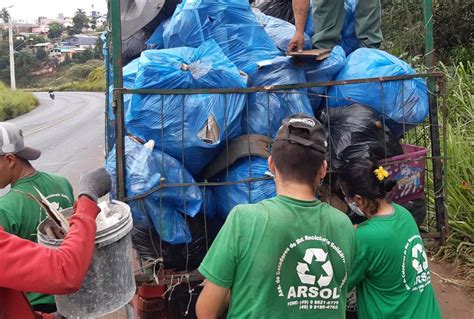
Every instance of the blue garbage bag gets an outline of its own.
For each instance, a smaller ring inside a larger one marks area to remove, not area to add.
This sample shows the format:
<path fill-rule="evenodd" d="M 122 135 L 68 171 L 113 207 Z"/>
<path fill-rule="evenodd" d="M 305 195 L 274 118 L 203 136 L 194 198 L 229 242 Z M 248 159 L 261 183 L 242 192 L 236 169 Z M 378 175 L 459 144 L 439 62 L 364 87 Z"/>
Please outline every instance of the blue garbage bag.
<path fill-rule="evenodd" d="M 181 161 L 190 172 L 196 177 L 225 143 L 225 140 L 241 135 L 241 115 L 247 97 L 243 94 L 188 94 L 186 95 L 134 95 L 130 107 L 125 116 L 125 120 L 128 131 L 144 140 L 152 139 L 156 141 L 157 148 Z M 135 88 L 185 89 L 194 88 L 246 88 L 246 79 L 241 76 L 237 68 L 226 57 L 215 41 L 209 40 L 196 49 L 187 47 L 163 50 L 150 50 L 143 52 L 140 58 L 138 71 L 135 83 Z"/>
<path fill-rule="evenodd" d="M 200 187 L 202 195 L 202 201 L 203 201 L 201 209 L 201 213 L 206 215 L 204 216 L 206 216 L 208 220 L 211 219 L 215 219 L 217 215 L 216 206 L 216 202 L 215 197 L 212 190 L 213 186 L 205 186 L 207 187 L 201 186 L 203 187 Z"/>
<path fill-rule="evenodd" d="M 398 137 L 402 135 L 403 123 L 407 125 L 414 125 L 422 123 L 428 114 L 429 108 L 427 87 L 424 80 L 418 78 L 409 80 L 378 82 L 336 86 L 332 87 L 329 91 L 329 107 L 336 107 L 348 105 L 355 102 L 366 105 L 374 109 L 380 117 L 385 116 L 391 129 L 394 136 Z M 407 75 L 416 73 L 410 65 L 388 53 L 377 49 L 362 48 L 353 52 L 347 59 L 346 64 L 335 80 L 345 80 Z"/>
<path fill-rule="evenodd" d="M 308 97 L 306 88 L 297 90 L 288 90 L 284 92 L 259 92 L 250 94 L 249 97 L 248 117 L 245 110 L 242 119 L 242 130 L 251 134 L 259 134 L 274 137 L 280 126 L 283 119 L 291 115 L 298 113 L 302 113 L 313 116 L 314 114 Z M 251 86 L 283 85 L 290 84 L 305 83 L 306 81 L 304 69 L 296 67 L 292 63 L 291 58 L 287 57 L 278 57 L 272 60 L 261 61 L 256 64 L 254 69 L 250 70 L 248 74 Z"/>
<path fill-rule="evenodd" d="M 163 34 L 165 29 L 169 24 L 171 20 L 171 18 L 170 18 L 159 24 L 159 25 L 155 30 L 151 37 L 146 41 L 147 47 L 149 49 L 164 49 L 165 47 L 164 43 Z"/>
<path fill-rule="evenodd" d="M 202 203 L 202 196 L 199 187 L 195 186 L 178 187 L 165 187 L 155 191 L 141 199 L 130 200 L 129 203 L 135 225 L 147 226 L 151 220 L 156 231 L 164 241 L 174 244 L 191 242 L 191 236 L 188 226 L 185 222 L 184 214 L 193 217 L 200 211 Z M 159 186 L 164 178 L 163 184 L 171 184 L 194 183 L 194 179 L 188 171 L 182 167 L 181 163 L 172 157 L 153 148 L 153 140 L 143 145 L 127 136 L 125 142 L 126 183 L 125 187 L 126 197 L 141 196 Z M 115 146 L 106 161 L 106 168 L 112 176 L 112 180 L 115 184 L 116 166 Z"/>
<path fill-rule="evenodd" d="M 355 11 L 358 0 L 345 0 L 344 2 L 345 18 L 342 32 L 341 33 L 341 40 L 340 45 L 344 50 L 347 56 L 348 55 L 357 49 L 361 47 L 360 42 L 357 37 L 355 27 Z"/>
<path fill-rule="evenodd" d="M 274 181 L 265 179 L 269 177 L 269 173 L 267 163 L 267 159 L 255 156 L 252 156 L 249 162 L 249 158 L 241 158 L 226 171 L 219 173 L 215 182 L 232 182 L 245 181 L 241 183 L 216 186 L 211 189 L 214 196 L 218 216 L 225 219 L 233 208 L 237 205 L 242 204 L 254 203 L 276 196 L 276 189 Z M 250 179 L 261 179 L 250 183 L 246 181 Z"/>
<path fill-rule="evenodd" d="M 263 26 L 266 32 L 274 42 L 278 49 L 286 53 L 289 44 L 295 33 L 296 27 L 292 24 L 284 20 L 273 17 L 266 15 L 257 9 L 253 10 L 258 22 Z M 309 36 L 305 34 L 304 50 L 307 50 L 312 48 L 311 40 Z"/>
<path fill-rule="evenodd" d="M 123 67 L 123 82 L 124 88 L 129 89 L 134 89 L 135 87 L 135 81 L 139 65 L 139 59 L 137 58 L 128 63 L 127 65 Z M 130 107 L 131 101 L 133 95 L 128 94 L 124 94 L 124 113 L 126 113 Z"/>
<path fill-rule="evenodd" d="M 346 59 L 346 54 L 341 46 L 335 46 L 333 49 L 329 57 L 321 61 L 317 61 L 313 63 L 307 63 L 304 67 L 306 70 L 306 78 L 307 82 L 324 82 L 333 81 L 341 69 L 344 67 Z M 320 95 L 325 95 L 328 87 L 312 87 L 308 89 L 310 101 L 314 111 L 316 114 L 321 106 L 322 96 Z"/>
<path fill-rule="evenodd" d="M 114 111 L 112 106 L 113 102 L 113 92 L 114 88 L 113 81 L 113 74 L 114 73 L 110 72 L 110 83 L 108 90 L 108 94 L 109 98 L 108 103 L 107 118 L 108 122 L 107 133 L 108 142 L 107 140 L 108 147 L 108 151 L 111 151 L 115 143 L 115 116 Z M 135 59 L 123 67 L 123 87 L 129 89 L 133 89 L 137 70 L 138 68 L 138 59 Z M 123 96 L 124 104 L 124 111 L 126 112 L 130 106 L 132 95 L 127 94 Z M 110 64 L 110 70 L 112 67 Z"/>
<path fill-rule="evenodd" d="M 123 87 L 129 89 L 135 88 L 135 82 L 136 74 L 138 69 L 139 59 L 135 59 L 130 62 L 125 66 L 123 68 Z M 109 106 L 108 114 L 109 120 L 115 120 L 115 116 L 113 112 L 112 106 L 113 98 L 113 92 L 114 86 L 112 83 L 109 87 Z M 124 112 L 126 113 L 130 105 L 131 101 L 132 95 L 128 94 L 124 94 Z M 113 77 L 112 75 L 111 84 L 113 81 Z"/>
<path fill-rule="evenodd" d="M 223 50 L 226 56 L 240 69 L 246 72 L 247 68 L 257 61 L 272 58 L 278 56 L 280 52 L 257 20 L 251 9 L 248 1 L 242 0 L 183 0 L 176 10 L 170 22 L 164 31 L 163 37 L 165 48 L 171 48 L 184 46 L 191 47 L 197 47 L 207 40 L 214 39 Z"/>

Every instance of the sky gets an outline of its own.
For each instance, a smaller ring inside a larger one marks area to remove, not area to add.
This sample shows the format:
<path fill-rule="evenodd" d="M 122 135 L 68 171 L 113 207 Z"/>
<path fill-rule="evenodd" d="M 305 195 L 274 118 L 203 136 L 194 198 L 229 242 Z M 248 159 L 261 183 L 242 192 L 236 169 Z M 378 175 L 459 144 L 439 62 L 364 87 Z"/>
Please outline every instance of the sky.
<path fill-rule="evenodd" d="M 14 5 L 9 11 L 14 21 L 18 21 L 21 20 L 29 22 L 34 22 L 38 16 L 45 16 L 49 18 L 57 18 L 58 13 L 62 13 L 66 16 L 73 16 L 75 11 L 79 8 L 83 9 L 89 13 L 92 9 L 92 5 L 94 5 L 94 10 L 98 11 L 105 15 L 107 8 L 107 0 L 81 0 L 77 1 L 73 0 L 0 0 L 0 8 L 7 7 L 11 5 Z"/>

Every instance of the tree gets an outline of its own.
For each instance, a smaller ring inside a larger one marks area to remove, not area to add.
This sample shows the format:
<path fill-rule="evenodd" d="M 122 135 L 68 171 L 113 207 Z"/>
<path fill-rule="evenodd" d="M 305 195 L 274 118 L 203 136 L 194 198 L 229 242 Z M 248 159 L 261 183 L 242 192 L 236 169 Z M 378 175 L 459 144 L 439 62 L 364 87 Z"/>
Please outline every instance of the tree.
<path fill-rule="evenodd" d="M 10 15 L 8 9 L 6 8 L 2 8 L 0 11 L 0 19 L 3 20 L 4 23 L 8 23 L 10 19 Z"/>
<path fill-rule="evenodd" d="M 66 55 L 66 56 L 62 65 L 65 66 L 71 64 L 71 59 L 69 55 Z"/>
<path fill-rule="evenodd" d="M 39 66 L 39 62 L 35 57 L 29 50 L 24 49 L 15 54 L 15 63 L 17 82 L 19 86 L 27 86 L 31 83 L 32 77 L 31 73 Z"/>
<path fill-rule="evenodd" d="M 97 32 L 101 32 L 100 33 L 105 31 L 106 30 L 106 26 L 107 26 L 105 22 L 103 25 L 96 27 L 95 31 Z"/>
<path fill-rule="evenodd" d="M 36 52 L 35 56 L 38 61 L 42 61 L 41 62 L 46 60 L 48 56 L 47 55 L 46 51 L 42 48 L 38 48 L 38 50 Z"/>
<path fill-rule="evenodd" d="M 89 19 L 86 14 L 84 10 L 80 9 L 77 9 L 77 10 L 74 17 L 73 18 L 73 28 L 71 29 L 78 30 L 79 30 L 81 33 L 84 28 L 88 28 L 89 27 L 88 22 L 89 24 Z"/>
<path fill-rule="evenodd" d="M 474 18 L 474 1 L 469 1 L 436 0 L 433 11 L 434 31 L 434 39 L 437 50 L 437 57 L 446 60 L 454 53 L 460 49 L 467 54 L 465 62 L 471 60 L 473 50 L 474 36 L 472 25 Z"/>
<path fill-rule="evenodd" d="M 44 36 L 36 34 L 33 34 L 29 36 L 27 40 L 28 44 L 32 45 L 40 43 L 44 43 L 47 42 L 46 38 Z"/>
<path fill-rule="evenodd" d="M 15 51 L 19 51 L 29 46 L 34 45 L 40 43 L 44 43 L 48 41 L 41 35 L 33 34 L 25 38 L 19 38 L 14 40 L 14 45 L 13 43 L 14 49 Z"/>
<path fill-rule="evenodd" d="M 90 27 L 92 30 L 96 30 L 97 26 L 97 23 L 96 18 L 92 18 L 90 22 L 92 23 L 90 23 Z"/>
<path fill-rule="evenodd" d="M 103 54 L 102 50 L 103 46 L 102 39 L 101 41 L 100 37 L 99 37 L 96 42 L 96 44 L 93 50 L 94 52 L 94 59 L 103 59 Z"/>
<path fill-rule="evenodd" d="M 8 43 L 5 41 L 1 42 L 0 43 L 0 81 L 5 83 L 9 85 L 10 83 L 10 73 L 9 54 L 9 50 Z"/>
<path fill-rule="evenodd" d="M 80 34 L 81 32 L 81 30 L 76 28 L 77 27 L 71 26 L 73 27 L 67 27 L 67 32 L 69 36 L 74 36 L 72 35 Z"/>
<path fill-rule="evenodd" d="M 91 49 L 89 48 L 80 53 L 75 54 L 73 57 L 73 61 L 81 64 L 93 59 L 94 57 L 94 51 Z"/>
<path fill-rule="evenodd" d="M 16 51 L 22 50 L 22 49 L 26 48 L 27 44 L 27 40 L 19 39 L 15 39 L 13 43 L 13 46 Z"/>
<path fill-rule="evenodd" d="M 62 35 L 64 31 L 65 30 L 63 25 L 59 23 L 55 22 L 49 24 L 48 38 L 52 40 L 55 39 L 61 38 Z"/>

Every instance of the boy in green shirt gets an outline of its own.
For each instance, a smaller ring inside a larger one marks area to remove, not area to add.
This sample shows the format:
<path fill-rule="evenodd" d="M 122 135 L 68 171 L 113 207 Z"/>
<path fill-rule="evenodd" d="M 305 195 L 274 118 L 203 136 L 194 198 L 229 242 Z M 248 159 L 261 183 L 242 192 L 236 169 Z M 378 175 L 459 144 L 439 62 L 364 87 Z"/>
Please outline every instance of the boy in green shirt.
<path fill-rule="evenodd" d="M 365 159 L 353 161 L 344 166 L 340 173 L 340 182 L 342 190 L 351 209 L 357 213 L 364 215 L 369 219 L 359 225 L 356 232 L 356 237 L 358 244 L 358 253 L 354 263 L 353 271 L 349 278 L 349 289 L 356 287 L 356 293 L 359 318 L 398 318 L 437 319 L 441 316 L 431 283 L 431 276 L 428 265 L 428 261 L 422 239 L 415 221 L 410 213 L 404 207 L 394 204 L 389 204 L 385 199 L 386 194 L 397 184 L 388 178 L 388 172 L 371 161 Z"/>
<path fill-rule="evenodd" d="M 327 164 L 325 160 L 326 145 L 324 129 L 316 119 L 305 115 L 296 115 L 284 120 L 272 147 L 272 154 L 268 159 L 270 171 L 274 174 L 278 196 L 255 204 L 236 206 L 230 214 L 198 270 L 206 277 L 205 286 L 197 302 L 196 310 L 199 318 L 216 318 L 224 311 L 230 296 L 229 318 L 345 318 L 347 282 L 351 269 L 356 247 L 353 226 L 346 215 L 316 199 L 317 187 L 326 174 Z"/>
<path fill-rule="evenodd" d="M 14 124 L 0 121 L 0 190 L 11 185 L 11 190 L 0 199 L 0 225 L 7 232 L 37 243 L 36 232 L 37 225 L 45 218 L 45 209 L 39 204 L 40 198 L 36 188 L 52 203 L 56 205 L 58 210 L 72 207 L 74 200 L 72 186 L 64 177 L 37 171 L 33 168 L 29 161 L 38 159 L 41 154 L 39 150 L 25 146 L 21 129 Z M 55 312 L 55 304 L 53 296 L 34 293 L 29 293 L 28 297 L 35 310 L 45 312 Z"/>

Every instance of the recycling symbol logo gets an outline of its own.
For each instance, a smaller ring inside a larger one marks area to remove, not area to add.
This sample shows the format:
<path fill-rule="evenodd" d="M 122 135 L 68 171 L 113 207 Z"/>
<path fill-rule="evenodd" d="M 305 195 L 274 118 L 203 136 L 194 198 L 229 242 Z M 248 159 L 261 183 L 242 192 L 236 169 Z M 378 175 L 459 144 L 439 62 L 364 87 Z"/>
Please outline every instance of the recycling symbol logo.
<path fill-rule="evenodd" d="M 316 281 L 319 287 L 324 287 L 328 286 L 331 282 L 333 278 L 333 268 L 331 263 L 328 259 L 328 253 L 320 248 L 310 248 L 305 251 L 305 255 L 303 259 L 304 262 L 298 262 L 297 265 L 296 270 L 299 278 L 302 283 L 308 285 L 315 285 Z M 321 266 L 325 273 L 318 278 L 317 276 L 310 273 L 310 265 L 314 262 L 321 263 Z"/>
<path fill-rule="evenodd" d="M 412 266 L 416 271 L 419 274 L 423 272 L 424 271 L 428 270 L 428 261 L 426 253 L 423 248 L 422 244 L 418 243 L 412 247 Z M 421 259 L 420 257 L 421 254 Z"/>

